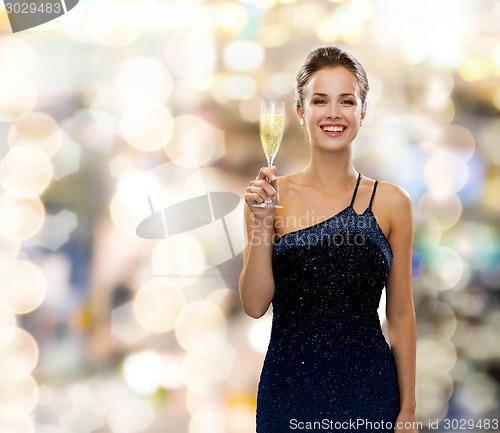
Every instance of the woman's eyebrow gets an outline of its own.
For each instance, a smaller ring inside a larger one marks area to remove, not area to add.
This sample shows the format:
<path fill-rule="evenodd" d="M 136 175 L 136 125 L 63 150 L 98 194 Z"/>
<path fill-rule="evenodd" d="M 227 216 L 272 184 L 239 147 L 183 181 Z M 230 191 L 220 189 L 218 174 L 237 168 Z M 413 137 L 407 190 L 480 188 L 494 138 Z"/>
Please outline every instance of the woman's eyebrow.
<path fill-rule="evenodd" d="M 312 96 L 328 97 L 328 94 L 320 92 L 315 92 Z M 346 92 L 348 93 L 342 93 L 338 96 L 340 97 L 344 97 L 349 96 L 354 97 L 356 96 L 352 93 Z"/>

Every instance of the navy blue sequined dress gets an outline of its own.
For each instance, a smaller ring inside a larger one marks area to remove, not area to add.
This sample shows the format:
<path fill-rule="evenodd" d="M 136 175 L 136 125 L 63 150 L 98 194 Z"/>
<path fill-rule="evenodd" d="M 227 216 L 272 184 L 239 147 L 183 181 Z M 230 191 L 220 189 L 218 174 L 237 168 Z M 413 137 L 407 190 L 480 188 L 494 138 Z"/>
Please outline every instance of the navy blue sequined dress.
<path fill-rule="evenodd" d="M 361 216 L 354 211 L 353 206 L 360 181 L 360 175 L 349 206 L 331 218 L 309 227 L 285 234 L 276 241 L 273 252 L 273 270 L 275 281 L 275 294 L 273 300 L 273 318 L 271 338 L 260 378 L 257 401 L 257 433 L 274 433 L 318 431 L 325 432 L 393 432 L 399 409 L 399 392 L 395 362 L 391 350 L 382 333 L 377 311 L 381 295 L 391 266 L 392 254 L 390 247 L 373 214 L 371 208 L 377 185 L 375 182 L 369 206 Z"/>

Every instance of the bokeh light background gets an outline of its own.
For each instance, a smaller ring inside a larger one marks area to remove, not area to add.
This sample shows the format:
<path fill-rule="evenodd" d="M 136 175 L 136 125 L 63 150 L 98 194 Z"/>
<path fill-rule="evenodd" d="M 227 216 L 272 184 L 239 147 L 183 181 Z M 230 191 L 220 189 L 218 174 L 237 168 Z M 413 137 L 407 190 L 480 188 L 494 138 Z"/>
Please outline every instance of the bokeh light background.
<path fill-rule="evenodd" d="M 307 146 L 292 114 L 294 74 L 307 51 L 322 44 L 337 44 L 353 53 L 366 67 L 372 88 L 367 119 L 354 147 L 357 168 L 366 175 L 399 183 L 411 193 L 415 211 L 414 296 L 418 322 L 417 413 L 419 420 L 466 419 L 489 421 L 500 418 L 500 141 L 500 2 L 496 0 L 337 0 L 172 1 L 162 0 L 83 0 L 69 14 L 26 32 L 12 34 L 4 7 L 0 6 L 0 397 L 0 432 L 5 433 L 130 433 L 134 432 L 253 433 L 256 387 L 269 336 L 270 314 L 257 321 L 243 315 L 236 290 L 242 255 L 227 258 L 224 232 L 183 233 L 174 239 L 144 239 L 135 235 L 136 226 L 155 210 L 206 191 L 227 191 L 243 196 L 246 185 L 265 161 L 258 140 L 258 111 L 261 98 L 284 98 L 289 108 L 285 138 L 276 162 L 282 174 L 301 168 L 307 159 Z M 227 219 L 233 250 L 238 254 L 243 248 L 242 203 Z"/>

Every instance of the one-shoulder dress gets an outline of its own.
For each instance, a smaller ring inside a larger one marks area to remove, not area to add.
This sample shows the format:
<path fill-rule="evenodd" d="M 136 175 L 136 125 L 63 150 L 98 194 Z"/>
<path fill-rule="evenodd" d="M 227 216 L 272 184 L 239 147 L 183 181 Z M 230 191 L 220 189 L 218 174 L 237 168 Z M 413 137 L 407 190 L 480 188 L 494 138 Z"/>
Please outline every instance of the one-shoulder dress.
<path fill-rule="evenodd" d="M 257 397 L 257 433 L 322 432 L 361 432 L 393 433 L 400 405 L 397 373 L 393 354 L 382 332 L 377 310 L 391 265 L 392 251 L 372 211 L 372 205 L 378 182 L 375 182 L 368 208 L 360 215 L 353 208 L 361 178 L 359 174 L 350 205 L 339 213 L 322 222 L 283 235 L 274 243 L 272 263 L 275 282 L 275 292 L 272 302 L 273 315 L 271 337 L 260 378 Z"/>

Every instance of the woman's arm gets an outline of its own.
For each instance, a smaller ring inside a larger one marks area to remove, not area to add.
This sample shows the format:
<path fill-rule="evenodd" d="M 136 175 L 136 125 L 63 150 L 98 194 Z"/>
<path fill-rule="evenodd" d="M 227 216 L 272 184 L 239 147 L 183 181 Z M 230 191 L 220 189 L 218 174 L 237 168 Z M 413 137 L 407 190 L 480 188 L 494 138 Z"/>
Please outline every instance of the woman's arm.
<path fill-rule="evenodd" d="M 274 295 L 274 281 L 272 269 L 272 250 L 275 231 L 274 224 L 275 208 L 261 208 L 251 207 L 255 203 L 262 203 L 266 197 L 274 197 L 276 193 L 276 180 L 268 184 L 266 177 L 275 179 L 276 168 L 274 166 L 272 171 L 267 168 L 261 169 L 256 179 L 250 182 L 245 198 L 246 204 L 244 211 L 246 231 L 246 242 L 243 267 L 239 281 L 239 286 L 241 301 L 245 313 L 254 318 L 258 318 L 265 314 L 268 309 Z"/>
<path fill-rule="evenodd" d="M 390 230 L 388 239 L 393 253 L 393 259 L 391 269 L 386 286 L 387 299 L 386 308 L 387 327 L 390 344 L 396 363 L 400 393 L 400 414 L 397 421 L 414 421 L 416 404 L 415 397 L 416 353 L 416 332 L 415 313 L 412 294 L 412 251 L 413 233 L 412 206 L 408 194 L 400 188 L 386 183 L 386 196 L 390 211 Z M 415 431 L 415 429 L 400 429 L 396 427 L 396 431 Z"/>

